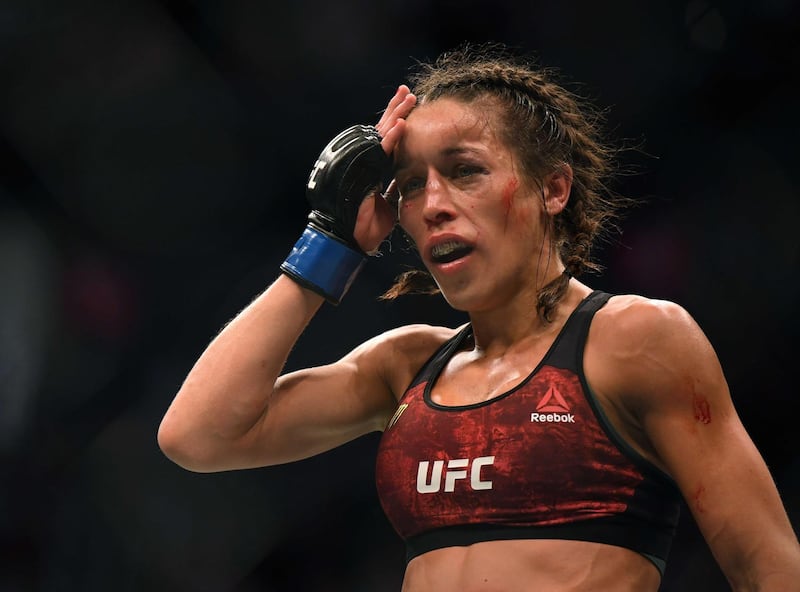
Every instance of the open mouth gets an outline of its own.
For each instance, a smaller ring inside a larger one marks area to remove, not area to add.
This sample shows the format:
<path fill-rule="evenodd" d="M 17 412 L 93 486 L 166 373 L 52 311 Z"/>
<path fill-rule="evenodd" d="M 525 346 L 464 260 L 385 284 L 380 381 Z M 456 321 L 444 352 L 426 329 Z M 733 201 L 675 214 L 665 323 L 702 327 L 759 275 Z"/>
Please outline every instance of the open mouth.
<path fill-rule="evenodd" d="M 467 255 L 473 250 L 473 246 L 457 241 L 448 241 L 437 244 L 432 247 L 430 255 L 433 262 L 438 263 L 448 263 L 454 261 Z"/>

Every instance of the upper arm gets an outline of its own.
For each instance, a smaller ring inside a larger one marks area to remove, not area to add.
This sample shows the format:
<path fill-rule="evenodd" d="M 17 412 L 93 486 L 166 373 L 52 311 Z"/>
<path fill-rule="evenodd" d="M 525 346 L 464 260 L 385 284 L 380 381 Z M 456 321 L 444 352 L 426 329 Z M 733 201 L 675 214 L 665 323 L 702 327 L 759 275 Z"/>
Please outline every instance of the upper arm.
<path fill-rule="evenodd" d="M 396 408 L 398 398 L 423 362 L 452 330 L 421 325 L 412 325 L 387 332 L 364 343 L 339 360 L 331 364 L 290 372 L 279 377 L 264 413 L 242 444 L 247 451 L 250 466 L 285 463 L 318 454 L 370 432 L 382 430 Z"/>
<path fill-rule="evenodd" d="M 618 325 L 620 342 L 615 349 L 618 353 L 613 365 L 619 371 L 620 381 L 617 386 L 621 399 L 638 421 L 658 460 L 675 479 L 700 529 L 724 572 L 734 585 L 746 587 L 775 570 L 793 569 L 795 578 L 800 567 L 800 558 L 796 539 L 767 466 L 746 431 L 736 412 L 717 356 L 701 329 L 685 310 L 675 304 L 641 299 L 631 305 Z"/>

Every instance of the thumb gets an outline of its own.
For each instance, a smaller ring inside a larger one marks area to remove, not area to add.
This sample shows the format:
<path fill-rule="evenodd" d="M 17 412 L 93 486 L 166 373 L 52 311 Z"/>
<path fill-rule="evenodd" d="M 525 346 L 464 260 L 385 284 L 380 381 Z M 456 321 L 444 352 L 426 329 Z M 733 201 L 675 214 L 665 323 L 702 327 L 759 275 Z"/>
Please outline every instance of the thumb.
<path fill-rule="evenodd" d="M 375 251 L 392 230 L 396 221 L 396 210 L 379 192 L 373 192 L 365 198 L 359 208 L 354 231 L 354 237 L 363 251 L 369 253 Z"/>

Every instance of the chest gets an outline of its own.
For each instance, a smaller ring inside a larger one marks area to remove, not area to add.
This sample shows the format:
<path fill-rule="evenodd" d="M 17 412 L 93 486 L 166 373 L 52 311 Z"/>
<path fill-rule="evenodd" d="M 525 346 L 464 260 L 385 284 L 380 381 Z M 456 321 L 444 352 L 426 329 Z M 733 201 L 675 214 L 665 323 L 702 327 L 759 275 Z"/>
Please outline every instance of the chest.
<path fill-rule="evenodd" d="M 383 438 L 387 445 L 397 444 L 409 457 L 458 456 L 506 456 L 510 467 L 521 468 L 523 464 L 536 465 L 536 472 L 549 463 L 548 459 L 559 452 L 558 448 L 567 444 L 573 449 L 596 446 L 604 437 L 591 402 L 585 395 L 579 377 L 574 373 L 544 365 L 530 379 L 510 381 L 511 388 L 496 396 L 487 398 L 481 385 L 468 385 L 469 392 L 476 394 L 475 400 L 454 391 L 455 383 L 450 383 L 445 392 L 447 397 L 466 402 L 456 406 L 441 404 L 433 394 L 437 391 L 425 382 L 410 389 L 386 430 Z"/>
<path fill-rule="evenodd" d="M 454 355 L 443 368 L 430 389 L 429 398 L 435 404 L 454 407 L 478 404 L 492 400 L 513 390 L 526 380 L 533 370 L 547 354 L 547 346 L 538 346 L 492 359 L 477 359 L 473 352 L 461 352 Z"/>
<path fill-rule="evenodd" d="M 619 499 L 630 494 L 641 477 L 638 472 L 610 440 L 597 417 L 591 401 L 585 395 L 579 377 L 573 372 L 544 365 L 529 379 L 491 400 L 459 407 L 440 406 L 433 402 L 424 382 L 410 389 L 383 435 L 378 456 L 378 485 L 382 498 L 395 516 L 399 530 L 407 534 L 436 525 L 484 520 L 518 520 L 521 512 L 533 521 L 563 519 L 575 508 L 617 511 L 621 507 Z M 484 515 L 476 516 L 477 504 Z"/>

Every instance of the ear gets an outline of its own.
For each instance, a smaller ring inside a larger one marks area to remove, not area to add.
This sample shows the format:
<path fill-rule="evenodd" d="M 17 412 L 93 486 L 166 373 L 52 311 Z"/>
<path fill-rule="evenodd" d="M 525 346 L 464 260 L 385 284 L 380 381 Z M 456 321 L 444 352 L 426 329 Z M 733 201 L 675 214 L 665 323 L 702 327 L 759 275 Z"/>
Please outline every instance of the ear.
<path fill-rule="evenodd" d="M 566 206 L 570 195 L 573 176 L 571 165 L 564 163 L 555 170 L 546 176 L 544 180 L 544 201 L 546 212 L 549 216 L 554 216 L 560 213 Z"/>

